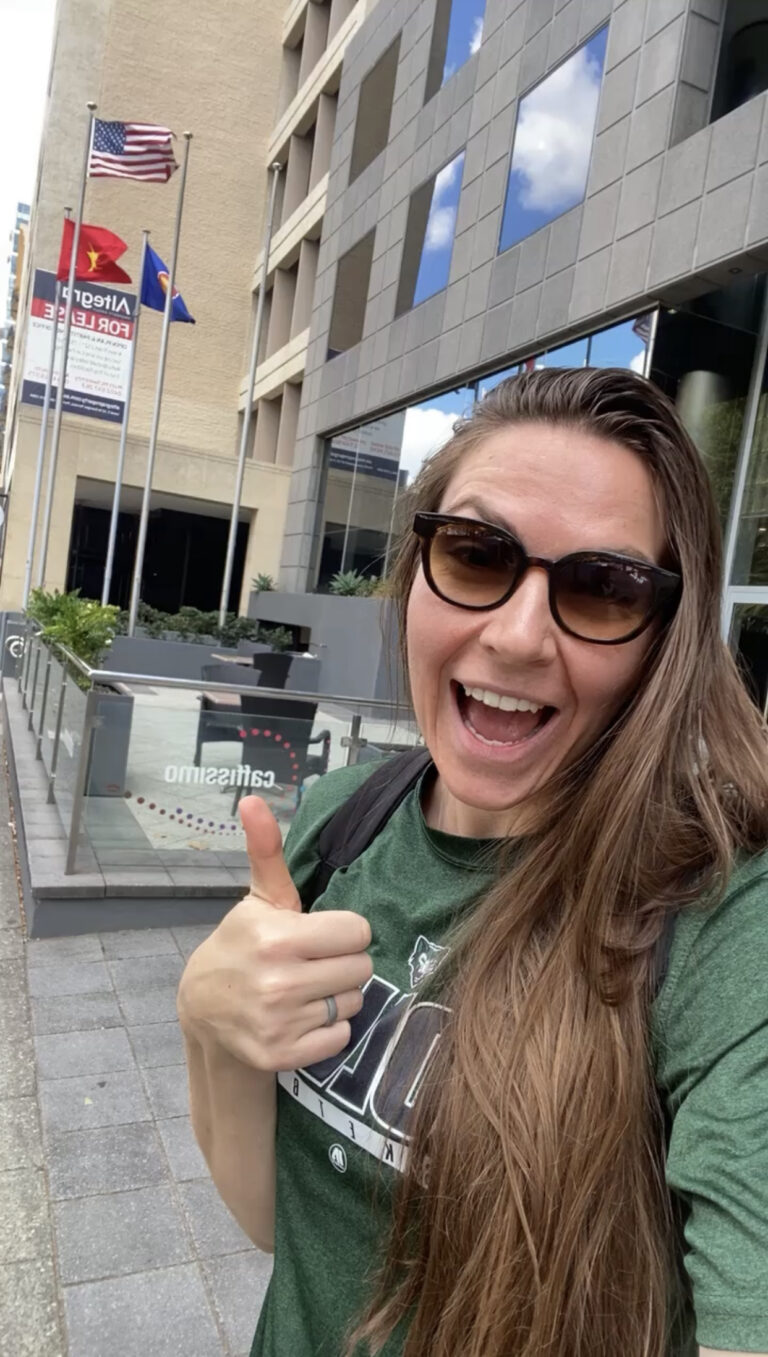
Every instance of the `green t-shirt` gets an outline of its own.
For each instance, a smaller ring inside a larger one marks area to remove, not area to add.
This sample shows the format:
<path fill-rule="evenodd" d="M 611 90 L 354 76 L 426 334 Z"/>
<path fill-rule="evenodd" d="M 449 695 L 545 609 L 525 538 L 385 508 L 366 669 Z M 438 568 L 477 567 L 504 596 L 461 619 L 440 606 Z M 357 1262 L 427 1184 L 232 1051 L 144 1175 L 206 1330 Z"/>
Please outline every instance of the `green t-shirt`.
<path fill-rule="evenodd" d="M 403 1154 L 403 1128 L 441 1019 L 439 1006 L 418 1000 L 418 985 L 434 965 L 453 922 L 478 899 L 493 874 L 486 843 L 442 834 L 426 827 L 415 788 L 360 859 L 336 873 L 313 909 L 351 909 L 370 919 L 374 973 L 345 1053 L 318 1066 L 278 1075 L 277 1186 L 274 1269 L 250 1357 L 339 1357 L 350 1321 L 361 1312 L 388 1227 L 392 1184 Z M 681 1333 L 671 1345 L 669 1357 L 695 1357 L 696 1345 L 768 1353 L 768 854 L 734 872 L 726 898 L 715 910 L 687 909 L 677 921 L 666 980 L 652 1010 L 652 1038 L 657 1079 L 671 1123 L 667 1175 L 684 1223 L 685 1266 L 689 1290 Z M 371 772 L 370 764 L 325 775 L 304 799 L 286 840 L 286 860 L 299 891 L 314 874 L 319 829 Z M 399 1357 L 403 1338 L 394 1335 L 381 1357 Z"/>

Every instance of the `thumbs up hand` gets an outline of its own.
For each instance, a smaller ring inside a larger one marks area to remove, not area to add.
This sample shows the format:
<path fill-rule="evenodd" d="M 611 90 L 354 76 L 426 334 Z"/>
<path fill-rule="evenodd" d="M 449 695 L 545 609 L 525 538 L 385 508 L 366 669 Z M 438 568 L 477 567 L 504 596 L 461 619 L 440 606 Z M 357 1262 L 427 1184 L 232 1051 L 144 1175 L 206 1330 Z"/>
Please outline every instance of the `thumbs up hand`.
<path fill-rule="evenodd" d="M 370 925 L 363 917 L 345 910 L 302 914 L 301 903 L 285 862 L 279 826 L 264 800 L 250 796 L 239 803 L 251 868 L 251 890 L 190 958 L 181 981 L 178 1000 L 179 1014 L 185 1030 L 213 1039 L 240 1060 L 263 1072 L 304 1067 L 344 1050 L 350 1039 L 349 1019 L 363 1007 L 360 988 L 372 975 L 372 964 L 365 950 L 371 943 Z M 335 999 L 335 1022 L 327 1024 L 334 1007 L 325 1001 Z"/>

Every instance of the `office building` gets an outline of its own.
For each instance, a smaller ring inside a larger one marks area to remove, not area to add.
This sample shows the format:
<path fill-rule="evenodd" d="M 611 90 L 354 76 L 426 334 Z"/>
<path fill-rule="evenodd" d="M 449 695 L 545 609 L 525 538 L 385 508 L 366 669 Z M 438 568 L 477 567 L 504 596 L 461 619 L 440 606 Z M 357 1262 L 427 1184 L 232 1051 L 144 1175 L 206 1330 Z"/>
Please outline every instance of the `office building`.
<path fill-rule="evenodd" d="M 386 567 L 400 491 L 477 395 L 522 364 L 625 365 L 650 374 L 678 404 L 711 470 L 727 540 L 723 621 L 762 704 L 768 699 L 768 405 L 766 386 L 768 219 L 768 3 L 755 0 L 397 0 L 373 9 L 347 48 L 341 79 L 281 563 L 280 588 L 293 593 L 325 588 L 338 569 L 381 575 Z"/>

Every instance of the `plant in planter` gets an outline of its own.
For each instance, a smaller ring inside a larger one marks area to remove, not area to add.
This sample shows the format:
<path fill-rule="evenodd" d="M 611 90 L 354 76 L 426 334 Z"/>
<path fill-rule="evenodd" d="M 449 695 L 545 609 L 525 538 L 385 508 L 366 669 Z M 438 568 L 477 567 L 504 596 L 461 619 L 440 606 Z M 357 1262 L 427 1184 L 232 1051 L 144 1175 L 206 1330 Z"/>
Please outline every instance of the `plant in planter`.
<path fill-rule="evenodd" d="M 329 590 L 333 595 L 344 596 L 371 597 L 379 582 L 377 578 L 366 577 L 356 570 L 352 569 L 344 572 L 340 571 L 335 574 L 329 583 Z"/>
<path fill-rule="evenodd" d="M 256 638 L 260 643 L 271 645 L 272 649 L 279 652 L 291 650 L 293 646 L 293 637 L 290 629 L 280 626 L 273 627 L 259 627 Z"/>
<path fill-rule="evenodd" d="M 80 598 L 79 589 L 63 595 L 57 591 L 49 594 L 39 588 L 31 592 L 28 608 L 28 614 L 42 625 L 44 636 L 63 644 L 91 667 L 96 667 L 115 634 L 119 609 L 113 605 L 103 605 L 97 601 Z"/>
<path fill-rule="evenodd" d="M 272 576 L 268 574 L 258 573 L 252 580 L 252 587 L 255 592 L 268 592 L 276 590 L 276 585 Z"/>

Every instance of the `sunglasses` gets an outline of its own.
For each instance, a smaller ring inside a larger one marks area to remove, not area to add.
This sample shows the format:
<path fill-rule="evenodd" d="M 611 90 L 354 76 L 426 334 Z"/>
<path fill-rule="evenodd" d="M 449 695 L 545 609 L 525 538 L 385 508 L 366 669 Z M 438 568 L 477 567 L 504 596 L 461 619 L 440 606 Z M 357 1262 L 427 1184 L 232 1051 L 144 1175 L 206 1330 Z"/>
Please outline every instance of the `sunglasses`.
<path fill-rule="evenodd" d="M 548 572 L 550 610 L 557 625 L 571 636 L 597 644 L 610 645 L 628 642 L 642 633 L 658 615 L 672 616 L 681 592 L 680 575 L 615 552 L 578 551 L 554 561 L 528 555 L 520 541 L 511 533 L 492 524 L 458 516 L 422 512 L 415 515 L 413 531 L 420 540 L 423 571 L 431 590 L 446 603 L 469 610 L 492 610 L 509 600 L 531 566 Z"/>

